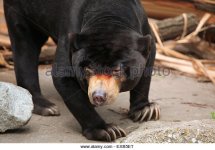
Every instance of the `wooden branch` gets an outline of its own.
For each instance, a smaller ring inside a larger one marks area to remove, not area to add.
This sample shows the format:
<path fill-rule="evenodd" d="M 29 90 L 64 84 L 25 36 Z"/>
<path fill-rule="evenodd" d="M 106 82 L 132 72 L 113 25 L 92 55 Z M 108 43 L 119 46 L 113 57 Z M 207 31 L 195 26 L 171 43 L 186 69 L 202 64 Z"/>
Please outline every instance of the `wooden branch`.
<path fill-rule="evenodd" d="M 166 41 L 164 44 L 164 46 L 170 49 L 173 49 L 177 51 L 187 55 L 191 55 L 196 58 L 200 59 L 215 60 L 215 44 L 209 43 L 203 40 L 202 40 L 198 37 L 192 37 L 194 38 L 190 39 L 188 43 L 180 43 L 182 44 L 175 42 L 177 41 Z"/>
<path fill-rule="evenodd" d="M 165 56 L 161 54 L 158 53 L 156 56 L 156 63 L 165 67 L 177 70 L 191 75 L 198 76 L 205 76 L 206 73 L 208 75 L 205 77 L 209 76 L 212 81 L 215 82 L 214 77 L 215 79 L 215 71 L 213 70 L 209 70 L 209 68 L 206 68 L 204 67 L 202 63 L 204 62 L 201 62 L 201 67 L 205 68 L 204 69 L 202 70 L 205 72 L 197 71 L 199 69 L 195 69 L 193 66 L 193 62 L 192 61 L 184 60 L 176 58 Z"/>
<path fill-rule="evenodd" d="M 195 60 L 194 58 L 193 63 L 195 65 L 197 66 L 194 66 L 198 68 L 196 69 L 195 67 L 195 70 L 200 69 L 198 70 L 202 70 L 200 71 L 205 75 L 203 76 L 208 77 L 215 85 L 215 78 L 213 77 L 215 77 L 213 73 L 215 72 L 213 72 L 211 73 L 202 63 L 200 60 Z"/>
<path fill-rule="evenodd" d="M 193 64 L 189 61 L 181 59 L 170 57 L 157 53 L 156 56 L 156 60 L 161 61 L 165 61 L 177 64 L 191 67 L 192 65 Z"/>
<path fill-rule="evenodd" d="M 0 53 L 0 66 L 2 66 L 10 69 L 14 69 L 14 67 L 8 64 L 5 59 L 3 55 Z"/>
<path fill-rule="evenodd" d="M 170 49 L 166 47 L 163 47 L 157 44 L 156 46 L 158 50 L 159 50 L 163 53 L 168 56 L 170 56 L 182 59 L 187 60 L 191 60 L 192 58 L 181 53 L 174 50 Z"/>

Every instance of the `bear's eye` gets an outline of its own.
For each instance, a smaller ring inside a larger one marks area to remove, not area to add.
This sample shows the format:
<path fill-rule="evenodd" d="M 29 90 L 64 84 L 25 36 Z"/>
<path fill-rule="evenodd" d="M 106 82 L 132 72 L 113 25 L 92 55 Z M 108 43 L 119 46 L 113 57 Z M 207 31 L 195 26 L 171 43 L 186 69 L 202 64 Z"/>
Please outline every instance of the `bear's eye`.
<path fill-rule="evenodd" d="M 120 73 L 121 71 L 121 69 L 117 69 L 113 70 L 113 73 Z"/>
<path fill-rule="evenodd" d="M 85 67 L 85 69 L 84 69 L 87 75 L 93 75 L 95 73 L 93 69 L 89 67 Z"/>
<path fill-rule="evenodd" d="M 117 68 L 112 71 L 113 75 L 113 76 L 118 77 L 120 77 L 122 73 L 122 72 L 121 68 Z"/>

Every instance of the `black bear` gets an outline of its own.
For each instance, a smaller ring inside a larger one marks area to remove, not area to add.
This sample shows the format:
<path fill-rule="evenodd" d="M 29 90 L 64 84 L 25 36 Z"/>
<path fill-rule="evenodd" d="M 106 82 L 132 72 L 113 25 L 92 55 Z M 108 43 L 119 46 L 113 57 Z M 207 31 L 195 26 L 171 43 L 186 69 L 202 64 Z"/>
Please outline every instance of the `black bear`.
<path fill-rule="evenodd" d="M 42 46 L 50 36 L 57 45 L 57 49 L 52 72 L 53 82 L 68 108 L 78 121 L 82 127 L 83 135 L 90 140 L 95 140 L 112 141 L 126 135 L 125 131 L 118 126 L 113 124 L 107 124 L 97 113 L 94 108 L 98 106 L 109 104 L 115 100 L 120 92 L 130 91 L 130 109 L 128 115 L 133 121 L 140 122 L 159 119 L 160 111 L 159 106 L 155 103 L 150 103 L 148 98 L 150 86 L 152 70 L 156 52 L 155 42 L 148 23 L 147 16 L 139 0 L 4 0 L 4 5 L 5 15 L 14 54 L 15 69 L 17 84 L 29 90 L 33 97 L 34 107 L 34 113 L 45 116 L 60 115 L 56 105 L 48 101 L 41 93 L 38 77 L 38 59 Z"/>

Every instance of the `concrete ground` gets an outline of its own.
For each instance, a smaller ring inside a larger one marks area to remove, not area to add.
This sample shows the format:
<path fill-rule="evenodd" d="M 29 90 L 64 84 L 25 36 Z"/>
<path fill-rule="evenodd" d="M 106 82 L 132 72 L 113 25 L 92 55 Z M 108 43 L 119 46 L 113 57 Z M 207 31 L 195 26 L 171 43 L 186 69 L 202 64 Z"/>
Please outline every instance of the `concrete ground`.
<path fill-rule="evenodd" d="M 194 120 L 211 119 L 211 112 L 215 112 L 215 87 L 210 83 L 200 83 L 195 79 L 171 73 L 169 76 L 153 76 L 150 94 L 150 99 L 160 104 L 161 110 L 161 121 L 169 121 L 174 122 Z M 0 143 L 9 143 L 13 142 L 18 143 L 27 143 L 31 142 L 36 143 L 50 143 L 54 142 L 61 143 L 77 143 L 92 142 L 94 141 L 89 141 L 81 135 L 81 129 L 78 123 L 70 112 L 66 108 L 61 98 L 55 89 L 53 85 L 51 77 L 46 75 L 46 72 L 50 70 L 48 66 L 40 69 L 40 82 L 42 90 L 45 96 L 58 105 L 62 115 L 58 117 L 45 117 L 34 115 L 28 124 L 21 129 L 0 134 Z M 122 93 L 114 104 L 97 109 L 100 115 L 109 123 L 115 123 L 119 125 L 129 133 L 134 131 L 141 126 L 147 125 L 147 123 L 140 124 L 138 123 L 134 123 L 125 117 L 122 113 L 124 109 L 128 109 L 129 105 L 129 93 Z M 0 70 L 0 81 L 15 83 L 14 71 Z"/>

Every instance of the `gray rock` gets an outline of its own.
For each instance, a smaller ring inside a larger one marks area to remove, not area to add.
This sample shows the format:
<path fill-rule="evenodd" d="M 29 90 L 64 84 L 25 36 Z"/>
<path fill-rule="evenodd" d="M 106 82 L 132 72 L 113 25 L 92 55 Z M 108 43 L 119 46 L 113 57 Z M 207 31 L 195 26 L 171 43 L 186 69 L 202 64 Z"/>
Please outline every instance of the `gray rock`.
<path fill-rule="evenodd" d="M 215 120 L 195 120 L 197 121 L 181 122 L 166 122 L 162 121 L 148 122 L 142 124 L 139 128 L 122 139 L 120 139 L 116 142 L 129 143 L 214 143 L 215 141 Z"/>
<path fill-rule="evenodd" d="M 26 90 L 22 88 L 9 83 L 0 82 L 0 132 L 4 132 L 7 130 L 12 129 L 16 129 L 21 127 L 28 123 L 32 115 L 33 106 L 32 97 L 30 93 Z"/>

